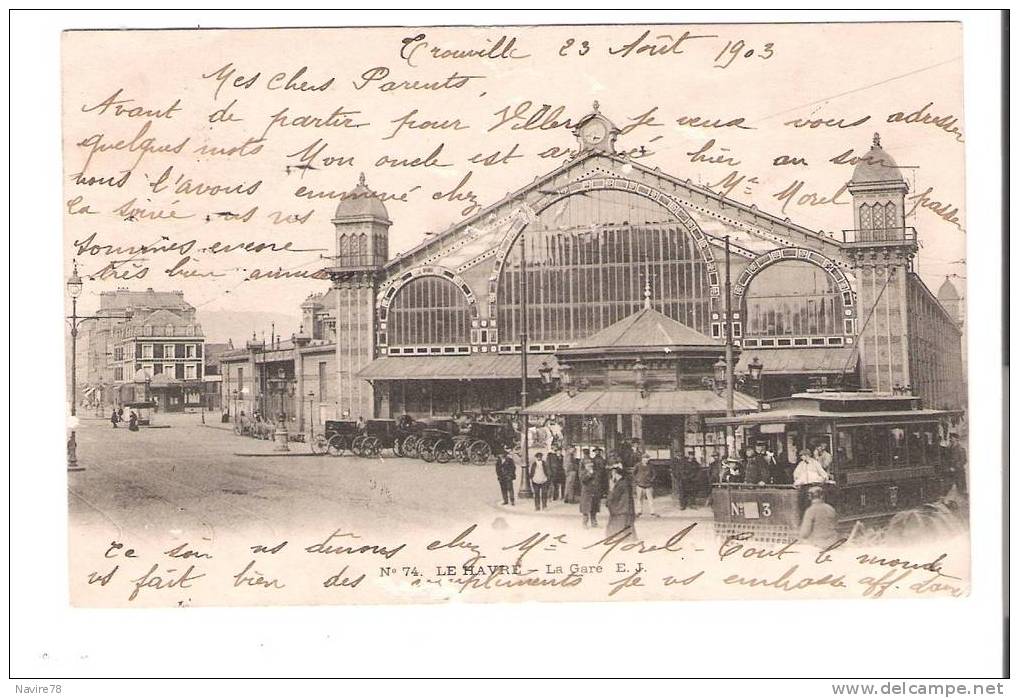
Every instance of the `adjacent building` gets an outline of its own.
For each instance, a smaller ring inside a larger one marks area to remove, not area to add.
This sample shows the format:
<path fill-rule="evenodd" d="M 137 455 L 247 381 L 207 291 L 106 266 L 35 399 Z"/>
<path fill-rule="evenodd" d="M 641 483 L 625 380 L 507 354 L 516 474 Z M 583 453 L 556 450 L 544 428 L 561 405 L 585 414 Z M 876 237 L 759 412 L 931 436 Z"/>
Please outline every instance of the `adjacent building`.
<path fill-rule="evenodd" d="M 182 291 L 157 292 L 150 288 L 144 291 L 121 289 L 101 293 L 97 318 L 88 324 L 88 390 L 99 391 L 106 405 L 122 405 L 134 402 L 154 402 L 158 410 L 177 411 L 202 406 L 205 344 L 202 329 L 195 317 L 195 308 L 184 300 Z"/>

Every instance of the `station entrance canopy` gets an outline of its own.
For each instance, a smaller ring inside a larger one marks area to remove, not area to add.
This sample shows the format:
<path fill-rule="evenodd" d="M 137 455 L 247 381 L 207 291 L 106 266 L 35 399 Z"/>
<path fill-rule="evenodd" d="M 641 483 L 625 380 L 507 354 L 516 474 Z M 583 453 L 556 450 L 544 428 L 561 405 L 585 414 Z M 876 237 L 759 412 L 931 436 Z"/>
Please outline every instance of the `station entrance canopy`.
<path fill-rule="evenodd" d="M 404 357 L 385 356 L 376 359 L 358 373 L 358 377 L 367 380 L 454 380 L 521 379 L 521 359 L 519 355 L 479 354 L 469 355 Z M 552 355 L 528 354 L 528 378 L 540 378 L 539 370 L 545 361 L 555 371 L 558 364 Z"/>

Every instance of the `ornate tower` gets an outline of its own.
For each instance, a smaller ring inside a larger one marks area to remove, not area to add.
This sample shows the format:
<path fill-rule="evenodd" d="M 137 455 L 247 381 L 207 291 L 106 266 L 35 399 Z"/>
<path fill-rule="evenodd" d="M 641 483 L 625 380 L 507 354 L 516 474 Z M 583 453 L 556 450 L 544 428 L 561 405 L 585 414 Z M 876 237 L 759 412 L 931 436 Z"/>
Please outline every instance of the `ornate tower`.
<path fill-rule="evenodd" d="M 357 186 L 345 196 L 337 208 L 333 220 L 336 237 L 336 254 L 333 265 L 326 270 L 332 283 L 336 300 L 336 416 L 341 419 L 346 415 L 352 418 L 374 416 L 374 397 L 372 387 L 368 382 L 357 377 L 357 373 L 375 358 L 377 320 L 375 310 L 375 299 L 388 253 L 388 230 L 391 224 L 386 208 L 376 193 L 367 188 L 363 172 Z"/>
<path fill-rule="evenodd" d="M 911 386 L 908 329 L 908 278 L 917 249 L 916 230 L 905 227 L 904 198 L 909 189 L 895 162 L 882 148 L 879 135 L 874 134 L 872 147 L 856 166 L 848 188 L 853 197 L 854 228 L 846 232 L 845 248 L 857 276 L 859 314 L 857 322 L 862 387 L 885 393 Z"/>

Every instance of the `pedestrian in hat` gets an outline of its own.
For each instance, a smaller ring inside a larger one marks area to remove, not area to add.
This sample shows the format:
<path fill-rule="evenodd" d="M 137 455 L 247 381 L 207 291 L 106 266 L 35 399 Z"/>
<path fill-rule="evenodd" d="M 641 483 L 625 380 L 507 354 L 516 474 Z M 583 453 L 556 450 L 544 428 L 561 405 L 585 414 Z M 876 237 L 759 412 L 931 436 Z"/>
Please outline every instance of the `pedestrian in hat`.
<path fill-rule="evenodd" d="M 600 508 L 601 491 L 600 484 L 600 479 L 596 470 L 593 459 L 589 455 L 588 449 L 584 449 L 584 455 L 580 467 L 579 475 L 581 491 L 580 496 L 580 508 L 583 518 L 584 527 L 597 526 L 597 514 Z"/>
<path fill-rule="evenodd" d="M 614 463 L 609 470 L 609 489 L 606 501 L 609 517 L 606 530 L 606 539 L 627 532 L 626 538 L 631 536 L 636 538 L 635 521 L 636 517 L 633 494 L 630 478 L 621 463 Z"/>
<path fill-rule="evenodd" d="M 511 505 L 515 506 L 515 498 L 514 483 L 516 476 L 517 467 L 515 461 L 507 451 L 496 456 L 496 460 L 495 464 L 497 479 L 499 483 L 503 501 L 503 505 Z"/>

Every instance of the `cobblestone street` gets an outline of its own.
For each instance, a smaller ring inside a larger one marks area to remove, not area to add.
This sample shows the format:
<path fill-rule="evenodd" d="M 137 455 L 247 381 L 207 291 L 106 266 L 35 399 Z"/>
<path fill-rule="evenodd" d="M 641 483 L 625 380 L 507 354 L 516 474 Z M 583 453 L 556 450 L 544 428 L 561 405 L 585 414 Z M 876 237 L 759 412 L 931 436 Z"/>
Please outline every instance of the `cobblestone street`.
<path fill-rule="evenodd" d="M 595 537 L 601 529 L 584 532 L 577 505 L 551 501 L 548 510 L 536 513 L 530 500 L 518 500 L 515 507 L 503 507 L 492 466 L 429 463 L 390 455 L 380 458 L 313 456 L 306 444 L 292 442 L 290 454 L 274 454 L 273 443 L 235 435 L 225 423 L 202 424 L 200 414 L 156 415 L 156 423 L 169 428 L 113 429 L 108 421 L 86 417 L 77 432 L 79 460 L 87 470 L 69 474 L 70 523 L 75 537 L 167 536 L 191 540 L 214 540 L 221 531 L 273 540 L 295 530 L 327 530 L 339 526 L 403 533 L 425 530 L 441 533 L 446 525 L 460 528 L 473 520 L 484 526 L 501 517 L 508 528 L 533 529 L 550 526 Z M 641 519 L 642 527 L 676 528 L 676 513 L 665 498 L 655 501 L 663 518 Z M 706 510 L 693 510 L 685 518 L 703 519 L 709 514 Z"/>

